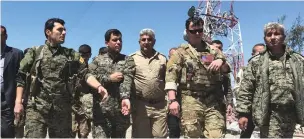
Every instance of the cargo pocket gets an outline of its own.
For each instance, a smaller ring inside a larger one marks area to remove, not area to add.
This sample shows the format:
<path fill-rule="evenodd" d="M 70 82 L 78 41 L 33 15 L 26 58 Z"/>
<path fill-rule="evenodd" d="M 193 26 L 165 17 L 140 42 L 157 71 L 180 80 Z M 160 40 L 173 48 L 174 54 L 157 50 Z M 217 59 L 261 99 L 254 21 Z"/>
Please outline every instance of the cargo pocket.
<path fill-rule="evenodd" d="M 184 134 L 185 137 L 195 138 L 199 138 L 200 137 L 202 133 L 200 132 L 202 132 L 201 129 L 202 129 L 200 124 L 197 119 L 182 119 L 181 122 L 182 127 Z"/>

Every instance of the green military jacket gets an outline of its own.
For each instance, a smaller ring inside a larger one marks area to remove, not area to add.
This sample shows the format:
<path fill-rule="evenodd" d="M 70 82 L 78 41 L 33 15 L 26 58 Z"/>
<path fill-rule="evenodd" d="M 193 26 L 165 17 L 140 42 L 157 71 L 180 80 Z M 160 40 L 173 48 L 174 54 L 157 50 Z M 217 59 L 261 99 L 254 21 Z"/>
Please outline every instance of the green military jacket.
<path fill-rule="evenodd" d="M 92 74 L 96 75 L 96 77 L 103 85 L 111 96 L 119 99 L 130 98 L 131 86 L 133 82 L 134 74 L 135 70 L 134 68 L 135 66 L 134 61 L 132 58 L 122 54 L 119 54 L 115 57 L 113 57 L 108 53 L 102 55 L 98 55 L 89 66 L 89 69 Z M 110 81 L 110 75 L 115 72 L 120 72 L 122 73 L 124 77 L 123 81 L 116 83 Z"/>
<path fill-rule="evenodd" d="M 28 94 L 31 96 L 28 98 L 36 98 L 29 100 L 29 106 L 35 102 L 40 102 L 36 104 L 43 104 L 40 106 L 44 107 L 46 105 L 50 107 L 52 103 L 54 105 L 60 104 L 55 100 L 64 100 L 69 103 L 72 98 L 74 92 L 67 90 L 68 86 L 69 78 L 75 75 L 80 79 L 85 80 L 92 74 L 87 72 L 86 65 L 84 61 L 77 52 L 72 49 L 69 49 L 60 45 L 56 46 L 51 46 L 49 42 L 46 41 L 45 45 L 40 46 L 40 53 L 36 53 L 39 47 L 34 47 L 29 49 L 27 53 L 20 63 L 20 67 L 18 71 L 16 82 L 17 82 L 17 87 L 25 87 L 26 79 L 26 74 L 31 72 L 31 77 L 36 76 L 41 84 L 35 88 L 39 88 L 39 92 L 36 94 Z M 41 64 L 36 64 L 39 62 L 35 62 L 39 59 Z M 36 58 L 41 55 L 43 57 Z"/>
<path fill-rule="evenodd" d="M 247 116 L 252 113 L 254 120 L 255 124 L 259 126 L 264 126 L 269 124 L 270 111 L 271 97 L 272 92 L 270 92 L 270 83 L 269 75 L 273 73 L 268 73 L 269 69 L 269 65 L 270 55 L 267 50 L 263 52 L 253 57 L 252 57 L 244 71 L 243 76 L 239 90 L 236 94 L 236 100 L 237 104 L 236 111 L 238 112 L 240 117 Z M 286 58 L 285 63 L 289 63 L 286 68 L 286 72 L 293 75 L 293 82 L 294 90 L 289 92 L 293 94 L 292 95 L 295 102 L 297 115 L 299 124 L 304 125 L 304 96 L 303 92 L 304 88 L 304 58 L 299 54 L 294 52 L 287 48 L 285 52 Z"/>

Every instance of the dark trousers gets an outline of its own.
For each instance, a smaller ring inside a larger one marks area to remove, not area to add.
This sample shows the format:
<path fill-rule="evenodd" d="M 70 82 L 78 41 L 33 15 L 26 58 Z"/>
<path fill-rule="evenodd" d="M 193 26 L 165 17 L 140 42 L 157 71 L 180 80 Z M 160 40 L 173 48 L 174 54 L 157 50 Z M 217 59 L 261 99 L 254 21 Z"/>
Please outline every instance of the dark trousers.
<path fill-rule="evenodd" d="M 248 121 L 246 130 L 241 132 L 240 138 L 251 138 L 251 136 L 254 130 L 255 126 L 253 122 L 252 116 L 249 116 L 248 119 Z"/>
<path fill-rule="evenodd" d="M 14 114 L 12 109 L 7 106 L 5 102 L 1 102 L 1 138 L 12 138 L 16 137 L 14 135 Z"/>
<path fill-rule="evenodd" d="M 172 138 L 179 138 L 180 136 L 180 131 L 181 133 L 180 126 L 180 118 L 177 117 L 173 115 L 169 114 L 168 113 L 167 122 L 169 130 L 169 137 Z"/>

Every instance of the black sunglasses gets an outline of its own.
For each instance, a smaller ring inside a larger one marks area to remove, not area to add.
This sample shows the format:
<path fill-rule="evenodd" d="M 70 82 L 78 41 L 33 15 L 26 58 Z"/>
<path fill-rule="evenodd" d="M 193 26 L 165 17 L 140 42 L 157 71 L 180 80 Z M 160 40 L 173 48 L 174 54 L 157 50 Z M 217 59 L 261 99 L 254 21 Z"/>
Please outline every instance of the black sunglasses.
<path fill-rule="evenodd" d="M 204 29 L 197 29 L 195 30 L 188 30 L 191 34 L 202 33 Z"/>

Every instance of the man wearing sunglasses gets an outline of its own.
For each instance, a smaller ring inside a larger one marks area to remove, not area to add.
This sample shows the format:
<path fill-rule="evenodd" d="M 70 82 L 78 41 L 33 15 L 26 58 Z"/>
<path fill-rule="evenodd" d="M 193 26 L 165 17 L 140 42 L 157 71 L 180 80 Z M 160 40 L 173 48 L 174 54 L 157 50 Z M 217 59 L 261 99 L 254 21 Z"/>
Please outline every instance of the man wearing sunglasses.
<path fill-rule="evenodd" d="M 82 81 L 76 91 L 74 95 L 72 110 L 73 110 L 72 115 L 72 136 L 75 137 L 77 133 L 79 139 L 80 138 L 87 138 L 88 135 L 91 130 L 92 108 L 93 103 L 92 102 L 93 98 L 92 94 L 89 93 L 89 91 L 88 87 L 85 82 Z M 88 62 L 91 56 L 91 48 L 88 44 L 84 44 L 80 46 L 78 51 L 79 51 L 80 56 L 83 58 L 85 65 L 86 63 L 86 67 L 88 67 Z"/>
<path fill-rule="evenodd" d="M 168 92 L 168 98 L 170 102 L 169 109 L 171 114 L 181 117 L 181 127 L 185 137 L 196 138 L 202 137 L 211 138 L 222 138 L 225 127 L 225 123 L 223 110 L 224 102 L 223 104 L 224 95 L 221 88 L 221 73 L 224 69 L 222 65 L 225 65 L 227 71 L 227 66 L 225 63 L 225 59 L 223 55 L 210 48 L 206 42 L 202 41 L 203 33 L 203 21 L 200 17 L 190 16 L 186 21 L 186 31 L 188 39 L 188 44 L 184 44 L 180 45 L 174 54 L 170 58 L 167 65 L 165 90 Z M 182 103 L 181 113 L 180 111 L 180 106 L 176 98 L 176 93 L 181 93 Z"/>

